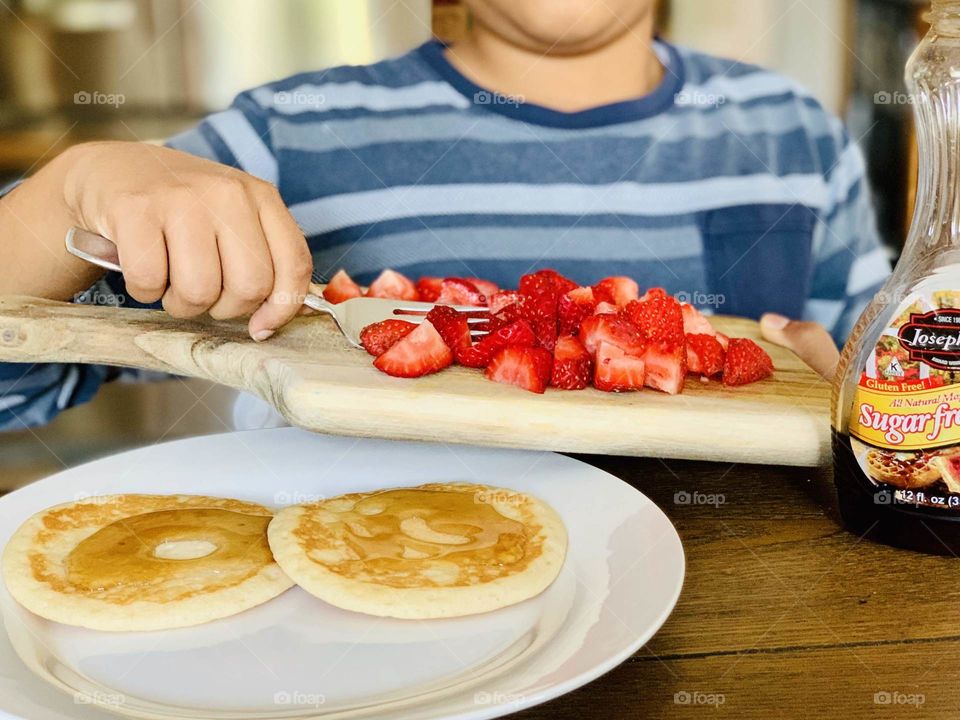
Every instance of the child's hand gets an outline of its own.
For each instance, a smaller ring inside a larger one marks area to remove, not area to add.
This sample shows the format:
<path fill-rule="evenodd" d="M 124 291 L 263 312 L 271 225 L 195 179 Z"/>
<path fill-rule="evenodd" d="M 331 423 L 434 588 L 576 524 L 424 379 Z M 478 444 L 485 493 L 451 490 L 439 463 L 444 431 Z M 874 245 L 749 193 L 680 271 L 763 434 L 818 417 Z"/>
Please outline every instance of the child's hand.
<path fill-rule="evenodd" d="M 832 382 L 840 356 L 832 338 L 824 327 L 815 322 L 793 321 L 780 315 L 769 313 L 762 317 L 760 322 L 762 335 L 767 340 L 790 349 L 802 360 L 818 373 L 826 379 Z"/>
<path fill-rule="evenodd" d="M 148 304 L 161 299 L 164 309 L 177 318 L 189 318 L 205 313 L 216 319 L 250 316 L 249 331 L 254 340 L 264 340 L 298 313 L 311 276 L 312 260 L 305 239 L 274 186 L 238 170 L 166 148 L 134 143 L 98 143 L 78 147 L 64 185 L 66 202 L 79 225 L 108 237 L 116 244 L 127 289 L 134 299 Z"/>

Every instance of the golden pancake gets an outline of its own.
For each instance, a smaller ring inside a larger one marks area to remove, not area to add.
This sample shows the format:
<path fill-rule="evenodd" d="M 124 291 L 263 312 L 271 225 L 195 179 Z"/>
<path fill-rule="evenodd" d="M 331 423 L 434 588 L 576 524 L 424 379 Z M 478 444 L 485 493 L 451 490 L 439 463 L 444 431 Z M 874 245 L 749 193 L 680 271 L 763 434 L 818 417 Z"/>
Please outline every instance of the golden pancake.
<path fill-rule="evenodd" d="M 374 615 L 401 618 L 442 618 L 485 612 L 519 602 L 543 592 L 559 574 L 566 553 L 567 533 L 558 515 L 542 501 L 515 491 L 465 483 L 435 484 L 350 494 L 318 502 L 288 507 L 278 512 L 268 528 L 269 544 L 279 565 L 296 583 L 315 596 L 338 607 Z"/>
<path fill-rule="evenodd" d="M 241 612 L 273 598 L 293 585 L 273 560 L 265 534 L 273 512 L 260 504 L 224 498 L 184 495 L 128 495 L 102 496 L 55 506 L 33 515 L 13 534 L 3 553 L 3 576 L 11 595 L 27 609 L 49 620 L 98 630 L 117 631 L 149 631 L 195 625 Z"/>

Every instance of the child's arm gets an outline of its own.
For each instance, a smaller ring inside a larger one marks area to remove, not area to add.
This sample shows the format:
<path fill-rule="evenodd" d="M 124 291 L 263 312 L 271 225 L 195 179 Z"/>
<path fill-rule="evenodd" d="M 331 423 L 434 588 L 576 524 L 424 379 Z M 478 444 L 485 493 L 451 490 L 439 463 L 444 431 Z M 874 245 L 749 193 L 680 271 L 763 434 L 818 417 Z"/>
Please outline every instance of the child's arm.
<path fill-rule="evenodd" d="M 100 273 L 65 252 L 62 241 L 68 228 L 74 224 L 103 234 L 117 244 L 127 290 L 139 302 L 150 303 L 162 299 L 164 308 L 176 317 L 192 317 L 207 312 L 216 319 L 251 315 L 248 328 L 255 339 L 263 339 L 295 316 L 310 279 L 312 264 L 306 241 L 273 185 L 237 169 L 168 148 L 137 143 L 90 143 L 68 150 L 0 201 L 0 233 L 3 261 L 0 265 L 0 294 L 26 294 L 65 300 L 87 289 Z"/>

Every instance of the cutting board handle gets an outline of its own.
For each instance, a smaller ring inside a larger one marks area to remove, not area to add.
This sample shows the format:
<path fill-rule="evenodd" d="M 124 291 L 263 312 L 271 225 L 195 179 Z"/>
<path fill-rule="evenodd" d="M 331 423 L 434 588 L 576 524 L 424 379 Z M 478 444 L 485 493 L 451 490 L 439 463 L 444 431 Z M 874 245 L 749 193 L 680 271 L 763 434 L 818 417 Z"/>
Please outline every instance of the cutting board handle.
<path fill-rule="evenodd" d="M 244 323 L 206 321 L 200 322 L 178 320 L 160 311 L 74 304 L 21 296 L 0 296 L 0 361 L 26 363 L 83 363 L 134 367 L 214 380 L 238 387 L 246 385 L 242 371 L 231 372 L 210 359 L 217 356 L 209 350 L 229 344 L 253 346 Z"/>

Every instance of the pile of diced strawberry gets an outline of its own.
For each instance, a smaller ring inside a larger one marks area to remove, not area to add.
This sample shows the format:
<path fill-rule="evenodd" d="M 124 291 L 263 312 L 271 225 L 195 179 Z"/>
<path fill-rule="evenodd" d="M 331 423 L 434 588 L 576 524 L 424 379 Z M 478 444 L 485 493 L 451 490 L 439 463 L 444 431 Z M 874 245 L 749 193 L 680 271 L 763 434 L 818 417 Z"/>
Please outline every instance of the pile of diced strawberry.
<path fill-rule="evenodd" d="M 438 303 L 420 325 L 394 318 L 366 327 L 360 337 L 378 369 L 392 376 L 412 378 L 436 372 L 454 364 L 484 369 L 486 378 L 542 394 L 548 386 L 567 391 L 590 387 L 609 392 L 633 391 L 648 387 L 672 394 L 681 393 L 687 375 L 721 379 L 728 386 L 743 385 L 767 378 L 773 373 L 773 362 L 764 350 L 750 339 L 730 338 L 716 331 L 707 318 L 692 305 L 680 302 L 657 287 L 641 296 L 637 282 L 625 277 L 609 277 L 595 285 L 582 287 L 553 270 L 545 269 L 522 277 L 517 291 L 502 290 L 489 281 L 473 278 L 422 278 L 416 283 L 393 270 L 386 270 L 367 288 L 366 296 Z M 335 303 L 364 295 L 362 289 L 341 269 L 323 291 L 326 299 Z M 490 318 L 479 326 L 468 324 L 469 313 L 459 312 L 449 305 L 486 307 Z M 470 328 L 486 330 L 487 334 L 474 343 Z"/>

